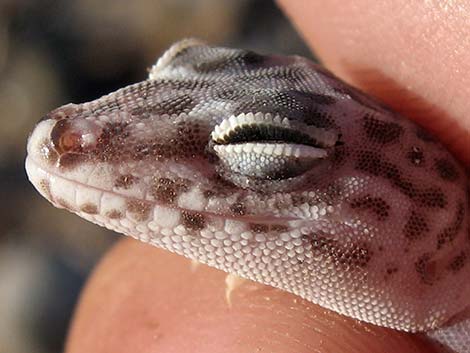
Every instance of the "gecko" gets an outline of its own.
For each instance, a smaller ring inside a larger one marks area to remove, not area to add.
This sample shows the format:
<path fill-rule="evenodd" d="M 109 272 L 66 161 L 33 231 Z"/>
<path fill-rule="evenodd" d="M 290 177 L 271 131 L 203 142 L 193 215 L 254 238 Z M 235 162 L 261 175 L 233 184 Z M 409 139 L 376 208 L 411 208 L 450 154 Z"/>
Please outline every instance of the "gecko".
<path fill-rule="evenodd" d="M 262 55 L 252 51 L 212 46 L 196 39 L 185 39 L 171 46 L 151 68 L 147 79 L 87 103 L 63 105 L 44 116 L 30 135 L 27 146 L 26 171 L 33 186 L 54 206 L 66 209 L 94 223 L 233 274 L 281 289 L 346 316 L 393 329 L 411 332 L 424 332 L 454 352 L 470 353 L 470 251 L 468 174 L 460 162 L 427 131 L 341 80 L 322 67 L 300 56 Z"/>

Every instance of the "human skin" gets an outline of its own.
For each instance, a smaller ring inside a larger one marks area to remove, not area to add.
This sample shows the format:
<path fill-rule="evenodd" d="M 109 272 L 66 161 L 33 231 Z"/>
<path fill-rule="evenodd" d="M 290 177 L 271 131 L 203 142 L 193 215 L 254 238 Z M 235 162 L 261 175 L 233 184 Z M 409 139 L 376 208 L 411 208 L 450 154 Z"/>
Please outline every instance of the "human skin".
<path fill-rule="evenodd" d="M 202 264 L 194 268 L 189 261 L 180 256 L 131 240 L 122 241 L 107 254 L 90 279 L 78 305 L 67 342 L 66 352 L 166 352 L 214 352 L 227 353 L 262 352 L 345 352 L 402 352 L 439 352 L 425 338 L 359 322 L 331 312 L 288 293 L 249 281 L 243 283 L 232 292 L 229 306 L 225 294 L 225 274 Z M 282 6 L 326 66 L 341 78 L 379 98 L 395 109 L 434 132 L 468 167 L 470 163 L 470 121 L 469 109 L 470 85 L 470 29 L 468 24 L 470 5 L 459 2 L 366 1 L 362 0 L 302 1 L 284 0 Z"/>

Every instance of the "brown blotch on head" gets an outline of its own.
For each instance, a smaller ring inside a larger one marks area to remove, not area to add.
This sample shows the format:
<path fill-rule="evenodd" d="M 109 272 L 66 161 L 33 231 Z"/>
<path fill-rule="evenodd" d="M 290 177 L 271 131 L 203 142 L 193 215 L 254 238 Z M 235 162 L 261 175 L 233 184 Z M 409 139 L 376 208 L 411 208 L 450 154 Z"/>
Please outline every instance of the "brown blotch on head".
<path fill-rule="evenodd" d="M 344 186 L 339 183 L 339 182 L 335 181 L 330 184 L 327 185 L 324 196 L 324 201 L 328 204 L 333 204 L 343 199 L 345 195 Z"/>
<path fill-rule="evenodd" d="M 125 174 L 127 175 L 122 175 L 117 178 L 116 179 L 114 183 L 114 187 L 119 188 L 125 189 L 129 189 L 134 183 L 138 181 L 139 178 L 136 177 L 130 174 Z"/>
<path fill-rule="evenodd" d="M 438 265 L 436 261 L 432 259 L 432 255 L 429 253 L 425 253 L 417 259 L 415 263 L 414 262 L 415 270 L 422 283 L 429 285 L 433 285 L 439 279 L 438 272 L 438 268 L 437 270 Z"/>
<path fill-rule="evenodd" d="M 180 179 L 175 179 L 175 180 L 167 178 L 156 178 L 153 183 L 151 191 L 151 195 L 158 201 L 164 204 L 173 204 L 181 193 L 187 191 L 188 189 L 187 181 Z"/>
<path fill-rule="evenodd" d="M 310 195 L 303 193 L 294 193 L 290 195 L 291 197 L 292 205 L 295 207 L 299 207 L 304 204 L 313 205 L 315 205 L 327 201 L 322 198 L 323 197 L 328 200 L 329 194 L 327 195 Z M 333 193 L 339 189 L 336 189 L 333 192 L 333 187 L 331 184 L 326 192 L 331 192 Z"/>
<path fill-rule="evenodd" d="M 182 224 L 188 229 L 196 231 L 204 229 L 206 222 L 205 216 L 200 213 L 196 212 L 187 211 L 183 211 L 181 212 L 182 220 Z"/>
<path fill-rule="evenodd" d="M 416 166 L 420 167 L 424 165 L 425 161 L 424 154 L 421 148 L 414 146 L 407 152 L 406 157 L 414 166 Z"/>
<path fill-rule="evenodd" d="M 335 118 L 329 113 L 323 111 L 323 110 L 310 107 L 310 109 L 306 110 L 304 114 L 302 114 L 304 117 L 304 123 L 308 125 L 314 126 L 320 128 L 331 128 L 335 127 L 338 128 L 335 123 Z"/>
<path fill-rule="evenodd" d="M 373 142 L 382 144 L 386 144 L 398 141 L 404 130 L 402 126 L 394 122 L 390 122 L 379 120 L 375 118 L 369 114 L 364 115 L 363 127 L 365 132 L 368 138 Z"/>
<path fill-rule="evenodd" d="M 149 159 L 159 161 L 168 159 L 177 160 L 190 159 L 206 155 L 208 153 L 205 151 L 206 143 L 203 139 L 201 131 L 201 127 L 198 122 L 193 122 L 185 120 L 175 124 L 175 131 L 164 139 L 159 137 L 131 145 L 130 157 L 134 160 L 140 160 Z"/>
<path fill-rule="evenodd" d="M 86 203 L 80 206 L 80 211 L 81 211 L 88 214 L 96 214 L 98 213 L 98 209 L 96 205 L 91 203 Z"/>
<path fill-rule="evenodd" d="M 376 216 L 378 220 L 382 221 L 386 219 L 389 215 L 390 207 L 386 202 L 386 201 L 379 197 L 373 197 L 369 195 L 365 195 L 367 196 L 357 198 L 351 201 L 350 207 L 354 209 L 369 210 L 373 212 Z"/>
<path fill-rule="evenodd" d="M 239 58 L 244 65 L 248 68 L 255 69 L 257 69 L 262 66 L 265 65 L 267 57 L 250 50 L 245 50 Z"/>
<path fill-rule="evenodd" d="M 53 199 L 50 188 L 50 182 L 46 179 L 42 179 L 39 183 L 39 188 L 45 195 L 47 199 L 52 201 Z"/>
<path fill-rule="evenodd" d="M 338 167 L 344 163 L 347 159 L 348 153 L 347 149 L 345 145 L 337 145 L 339 146 L 335 146 L 333 153 L 331 157 L 331 160 L 335 167 Z"/>
<path fill-rule="evenodd" d="M 468 256 L 467 251 L 463 250 L 460 253 L 452 258 L 447 267 L 448 270 L 454 273 L 458 273 L 468 262 Z"/>
<path fill-rule="evenodd" d="M 59 197 L 58 198 L 54 198 L 54 202 L 61 207 L 68 210 L 72 211 L 76 210 L 64 199 Z"/>
<path fill-rule="evenodd" d="M 237 215 L 242 216 L 246 214 L 246 208 L 244 204 L 240 202 L 236 202 L 230 206 L 230 211 L 235 215 Z"/>
<path fill-rule="evenodd" d="M 442 190 L 436 187 L 421 187 L 412 183 L 408 178 L 404 177 L 401 171 L 397 166 L 386 160 L 377 153 L 372 151 L 360 151 L 355 169 L 377 176 L 382 177 L 390 181 L 392 185 L 405 195 L 414 200 L 421 206 L 424 206 L 434 208 L 444 208 L 447 204 L 447 200 Z"/>
<path fill-rule="evenodd" d="M 270 230 L 269 225 L 266 224 L 250 223 L 249 226 L 251 230 L 255 233 L 266 233 Z"/>
<path fill-rule="evenodd" d="M 406 223 L 404 227 L 403 232 L 406 238 L 412 241 L 415 241 L 424 238 L 429 233 L 430 229 L 425 218 L 422 214 L 412 211 L 409 218 Z"/>
<path fill-rule="evenodd" d="M 140 222 L 145 221 L 149 216 L 151 208 L 151 204 L 149 202 L 136 200 L 130 200 L 126 202 L 127 209 L 128 211 L 133 214 L 135 219 Z"/>
<path fill-rule="evenodd" d="M 389 266 L 386 270 L 387 275 L 391 275 L 397 272 L 398 272 L 398 267 L 394 266 L 390 267 Z"/>
<path fill-rule="evenodd" d="M 59 165 L 61 168 L 72 169 L 77 166 L 88 160 L 89 158 L 88 156 L 84 154 L 70 153 L 65 153 L 59 157 Z"/>
<path fill-rule="evenodd" d="M 105 216 L 111 219 L 121 219 L 123 216 L 122 212 L 119 211 L 114 209 L 106 212 Z"/>
<path fill-rule="evenodd" d="M 432 135 L 427 131 L 420 127 L 417 127 L 416 130 L 416 136 L 421 140 L 425 142 L 431 143 L 436 141 L 435 137 Z"/>
<path fill-rule="evenodd" d="M 457 207 L 457 211 L 451 224 L 443 229 L 437 236 L 437 250 L 441 249 L 445 245 L 453 242 L 459 233 L 462 227 L 465 216 L 465 207 L 463 202 L 460 202 Z"/>
<path fill-rule="evenodd" d="M 123 122 L 117 122 L 113 123 L 109 123 L 105 124 L 100 135 L 97 140 L 96 148 L 94 154 L 99 160 L 104 162 L 109 161 L 121 160 L 125 151 L 124 147 L 125 147 L 127 138 L 129 137 L 128 124 Z"/>
<path fill-rule="evenodd" d="M 271 229 L 273 232 L 284 233 L 282 232 L 287 232 L 289 229 L 289 227 L 285 225 L 279 224 L 273 224 L 271 225 Z"/>
<path fill-rule="evenodd" d="M 450 182 L 456 181 L 459 177 L 459 173 L 454 163 L 447 159 L 443 158 L 435 160 L 435 167 L 438 173 L 441 178 L 447 181 L 452 181 Z"/>
<path fill-rule="evenodd" d="M 350 266 L 353 268 L 365 268 L 370 261 L 373 255 L 367 244 L 363 243 L 349 244 L 341 244 L 336 240 L 330 239 L 325 236 L 317 234 L 304 235 L 304 239 L 310 242 L 313 251 L 318 252 L 328 257 L 335 264 L 341 266 Z"/>
<path fill-rule="evenodd" d="M 442 208 L 446 207 L 447 203 L 447 199 L 445 195 L 441 189 L 437 187 L 430 187 L 428 188 L 419 189 L 415 197 L 414 198 L 423 206 L 434 208 Z"/>
<path fill-rule="evenodd" d="M 169 157 L 177 159 L 190 159 L 201 156 L 205 156 L 208 152 L 205 150 L 207 141 L 203 141 L 201 134 L 201 127 L 198 122 L 192 122 L 188 120 L 184 120 L 176 123 L 176 131 L 173 137 L 166 143 L 166 147 L 170 146 Z"/>
<path fill-rule="evenodd" d="M 388 280 L 395 274 L 399 271 L 399 268 L 395 265 L 388 265 L 385 271 L 384 279 L 387 280 Z"/>

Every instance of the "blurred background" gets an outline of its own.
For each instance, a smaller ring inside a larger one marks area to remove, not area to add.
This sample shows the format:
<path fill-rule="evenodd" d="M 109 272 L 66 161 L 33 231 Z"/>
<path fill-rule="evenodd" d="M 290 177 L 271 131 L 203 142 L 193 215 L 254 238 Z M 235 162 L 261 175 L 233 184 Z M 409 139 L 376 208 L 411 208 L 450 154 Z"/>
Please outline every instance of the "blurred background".
<path fill-rule="evenodd" d="M 69 102 L 77 103 L 91 100 L 123 86 L 145 79 L 147 70 L 170 44 L 184 37 L 198 37 L 215 44 L 247 48 L 263 52 L 272 52 L 310 56 L 309 52 L 288 21 L 272 1 L 256 0 L 102 0 L 0 0 L 0 197 L 2 201 L 0 205 L 0 353 L 53 353 L 62 351 L 66 332 L 81 289 L 94 265 L 118 237 L 110 232 L 86 222 L 71 214 L 54 208 L 39 196 L 27 180 L 23 165 L 27 137 L 37 120 L 54 108 Z"/>

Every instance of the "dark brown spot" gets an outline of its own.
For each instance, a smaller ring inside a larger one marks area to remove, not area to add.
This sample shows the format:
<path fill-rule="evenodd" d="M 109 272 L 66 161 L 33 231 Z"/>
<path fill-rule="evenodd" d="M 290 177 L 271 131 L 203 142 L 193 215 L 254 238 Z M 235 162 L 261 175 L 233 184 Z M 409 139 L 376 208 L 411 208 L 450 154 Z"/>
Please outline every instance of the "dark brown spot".
<path fill-rule="evenodd" d="M 356 209 L 367 210 L 371 210 L 376 216 L 378 220 L 382 221 L 386 219 L 389 215 L 390 207 L 382 198 L 378 197 L 373 197 L 369 195 L 365 195 L 367 196 L 357 198 L 353 200 L 350 204 L 351 208 Z"/>
<path fill-rule="evenodd" d="M 425 142 L 436 142 L 436 139 L 427 131 L 420 127 L 417 127 L 416 132 L 416 136 L 421 140 Z"/>
<path fill-rule="evenodd" d="M 81 211 L 88 214 L 96 214 L 98 213 L 98 209 L 96 205 L 91 203 L 86 203 L 80 206 L 80 211 Z"/>
<path fill-rule="evenodd" d="M 271 225 L 271 229 L 273 232 L 284 233 L 282 232 L 287 232 L 289 229 L 289 227 L 285 225 L 279 224 L 273 224 Z"/>
<path fill-rule="evenodd" d="M 388 267 L 386 270 L 387 275 L 391 275 L 397 272 L 398 272 L 398 267 L 394 266 L 396 267 Z"/>
<path fill-rule="evenodd" d="M 437 236 L 437 250 L 441 249 L 445 244 L 452 243 L 459 233 L 462 227 L 465 215 L 465 208 L 463 202 L 458 204 L 457 209 L 453 222 L 448 226 L 443 229 Z"/>
<path fill-rule="evenodd" d="M 187 182 L 182 179 L 178 179 L 174 180 L 167 178 L 158 178 L 153 182 L 153 187 L 151 191 L 152 196 L 158 201 L 164 204 L 173 204 L 179 195 L 183 192 L 187 191 L 188 187 Z"/>
<path fill-rule="evenodd" d="M 400 125 L 394 122 L 390 122 L 379 120 L 368 114 L 364 118 L 364 122 L 363 126 L 367 136 L 371 141 L 376 142 L 381 144 L 385 144 L 394 142 L 398 141 L 404 130 Z"/>
<path fill-rule="evenodd" d="M 74 211 L 74 207 L 73 207 L 64 199 L 59 197 L 54 199 L 55 200 L 53 201 L 61 207 L 71 211 Z"/>
<path fill-rule="evenodd" d="M 432 254 L 426 253 L 417 259 L 414 265 L 417 273 L 422 283 L 429 285 L 433 285 L 438 279 L 437 268 L 437 262 L 432 259 Z"/>
<path fill-rule="evenodd" d="M 50 182 L 46 179 L 42 179 L 39 183 L 39 188 L 46 197 L 47 199 L 52 201 L 53 199 L 50 188 Z"/>
<path fill-rule="evenodd" d="M 256 68 L 265 63 L 266 57 L 255 52 L 251 51 L 247 51 L 240 57 L 243 63 L 247 66 L 254 67 Z"/>
<path fill-rule="evenodd" d="M 251 230 L 255 233 L 267 233 L 269 230 L 269 225 L 265 224 L 250 223 L 249 225 Z"/>
<path fill-rule="evenodd" d="M 451 260 L 448 266 L 448 270 L 454 273 L 458 273 L 468 262 L 468 256 L 466 251 L 462 250 L 461 252 L 452 259 Z"/>
<path fill-rule="evenodd" d="M 325 112 L 320 109 L 315 109 L 311 108 L 311 109 L 307 111 L 302 115 L 304 118 L 304 123 L 308 125 L 314 126 L 320 128 L 330 128 L 335 127 L 334 117 L 329 113 Z"/>
<path fill-rule="evenodd" d="M 441 178 L 447 181 L 456 181 L 459 177 L 459 173 L 454 163 L 447 159 L 443 158 L 435 161 L 435 167 L 438 173 Z"/>
<path fill-rule="evenodd" d="M 385 271 L 384 279 L 387 281 L 390 280 L 391 277 L 397 273 L 399 269 L 398 268 L 396 265 L 390 264 L 389 264 Z"/>
<path fill-rule="evenodd" d="M 84 154 L 69 153 L 65 153 L 59 157 L 59 165 L 61 168 L 72 169 L 88 160 L 88 156 Z"/>
<path fill-rule="evenodd" d="M 206 222 L 204 215 L 200 213 L 188 211 L 182 211 L 181 216 L 182 214 L 182 224 L 188 229 L 196 231 L 204 229 Z"/>
<path fill-rule="evenodd" d="M 107 212 L 106 213 L 106 217 L 110 218 L 111 219 L 120 219 L 124 216 L 123 215 L 120 211 L 116 210 L 111 210 Z"/>
<path fill-rule="evenodd" d="M 430 187 L 428 188 L 424 188 L 417 191 L 416 199 L 421 205 L 433 208 L 444 208 L 447 204 L 447 200 L 444 194 L 440 188 L 434 187 Z"/>
<path fill-rule="evenodd" d="M 361 151 L 359 154 L 356 166 L 358 170 L 371 174 L 375 176 L 379 176 L 389 180 L 398 190 L 410 198 L 416 201 L 419 205 L 434 208 L 443 208 L 448 204 L 443 191 L 436 187 L 422 187 L 415 185 L 401 174 L 402 173 L 398 167 L 385 159 L 378 154 L 372 151 Z"/>
<path fill-rule="evenodd" d="M 193 67 L 196 72 L 203 73 L 208 73 L 215 72 L 221 70 L 223 70 L 228 65 L 233 65 L 233 57 L 232 60 L 224 56 L 215 56 L 209 60 L 207 59 L 204 61 L 195 62 L 193 66 Z M 240 62 L 240 55 L 238 58 Z"/>
<path fill-rule="evenodd" d="M 427 235 L 430 230 L 426 220 L 423 215 L 416 212 L 412 211 L 409 218 L 404 227 L 403 232 L 406 238 L 412 241 L 415 241 L 423 238 Z"/>
<path fill-rule="evenodd" d="M 131 213 L 132 213 L 136 221 L 140 222 L 144 221 L 148 219 L 151 208 L 151 204 L 145 201 L 132 200 L 128 200 L 126 206 L 127 204 L 127 210 Z"/>
<path fill-rule="evenodd" d="M 239 202 L 236 202 L 230 206 L 230 211 L 235 215 L 237 215 L 242 216 L 246 214 L 246 209 L 243 203 Z"/>
<path fill-rule="evenodd" d="M 346 161 L 346 158 L 348 155 L 347 149 L 345 145 L 337 145 L 339 146 L 335 146 L 334 151 L 331 158 L 332 163 L 337 167 L 338 167 Z"/>
<path fill-rule="evenodd" d="M 138 178 L 130 174 L 125 174 L 127 175 L 122 175 L 120 176 L 115 180 L 114 187 L 119 188 L 125 189 L 129 189 L 131 185 L 133 185 L 137 180 L 138 182 Z"/>
<path fill-rule="evenodd" d="M 98 138 L 96 147 L 94 154 L 98 160 L 106 162 L 107 161 L 121 160 L 125 149 L 127 138 L 129 137 L 128 124 L 121 122 L 114 123 L 108 123 L 103 126 L 101 134 Z"/>
<path fill-rule="evenodd" d="M 318 252 L 329 257 L 334 264 L 341 266 L 350 266 L 354 268 L 364 268 L 368 264 L 372 257 L 372 252 L 365 243 L 357 244 L 341 244 L 336 240 L 330 239 L 324 236 L 316 234 L 305 235 L 304 239 L 310 242 L 313 251 Z"/>
<path fill-rule="evenodd" d="M 407 152 L 406 157 L 413 165 L 418 166 L 423 166 L 425 161 L 423 151 L 418 147 L 414 146 Z"/>
<path fill-rule="evenodd" d="M 304 204 L 313 205 L 320 204 L 318 203 L 324 202 L 320 195 L 313 195 L 315 196 L 305 194 L 303 193 L 292 193 L 291 196 L 292 205 L 295 207 L 299 207 Z M 332 185 L 332 188 L 328 191 L 332 191 L 333 187 Z"/>

